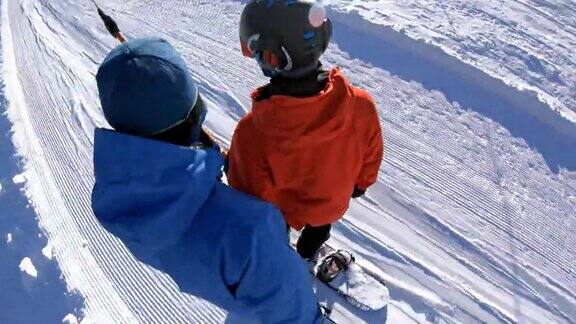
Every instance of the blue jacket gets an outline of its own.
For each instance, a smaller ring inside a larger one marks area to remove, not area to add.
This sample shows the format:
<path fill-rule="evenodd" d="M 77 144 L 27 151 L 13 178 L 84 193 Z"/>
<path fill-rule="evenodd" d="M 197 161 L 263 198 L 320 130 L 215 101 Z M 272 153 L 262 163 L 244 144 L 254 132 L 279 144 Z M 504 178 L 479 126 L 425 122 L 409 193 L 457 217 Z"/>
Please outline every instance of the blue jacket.
<path fill-rule="evenodd" d="M 312 323 L 319 321 L 317 307 L 307 271 L 303 263 L 287 243 L 284 220 L 278 210 L 271 205 L 231 189 L 218 180 L 225 159 L 214 149 L 201 150 L 182 147 L 106 130 L 98 129 L 95 134 L 94 157 L 96 183 L 93 191 L 92 202 L 94 213 L 105 228 L 119 238 L 138 259 L 170 275 L 182 291 L 205 299 L 225 309 L 231 310 L 240 307 L 252 309 L 263 323 Z"/>

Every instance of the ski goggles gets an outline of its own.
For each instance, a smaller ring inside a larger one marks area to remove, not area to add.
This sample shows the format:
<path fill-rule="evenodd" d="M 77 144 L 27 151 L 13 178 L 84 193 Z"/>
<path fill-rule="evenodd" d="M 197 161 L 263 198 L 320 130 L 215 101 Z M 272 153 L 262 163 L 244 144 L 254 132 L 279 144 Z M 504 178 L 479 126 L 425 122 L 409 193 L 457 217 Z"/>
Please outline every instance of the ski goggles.
<path fill-rule="evenodd" d="M 284 46 L 280 47 L 281 51 L 263 50 L 259 48 L 261 47 L 260 40 L 260 34 L 254 34 L 245 42 L 240 41 L 243 55 L 256 60 L 266 76 L 271 77 L 279 74 L 283 72 L 292 70 L 293 66 L 293 62 L 292 58 Z"/>

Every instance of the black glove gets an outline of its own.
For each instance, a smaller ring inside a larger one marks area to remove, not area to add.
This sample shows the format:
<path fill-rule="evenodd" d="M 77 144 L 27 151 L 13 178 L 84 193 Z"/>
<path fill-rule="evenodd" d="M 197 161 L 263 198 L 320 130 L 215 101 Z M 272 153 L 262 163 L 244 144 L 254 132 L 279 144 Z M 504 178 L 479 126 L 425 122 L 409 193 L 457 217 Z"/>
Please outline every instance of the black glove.
<path fill-rule="evenodd" d="M 98 13 L 101 18 L 104 21 L 107 31 L 114 36 L 119 33 L 120 33 L 120 30 L 117 24 L 111 17 L 107 15 L 99 8 L 98 9 Z"/>
<path fill-rule="evenodd" d="M 366 190 L 362 190 L 356 187 L 355 186 L 352 194 L 351 197 L 355 199 L 356 198 L 358 198 L 362 196 L 366 193 Z"/>

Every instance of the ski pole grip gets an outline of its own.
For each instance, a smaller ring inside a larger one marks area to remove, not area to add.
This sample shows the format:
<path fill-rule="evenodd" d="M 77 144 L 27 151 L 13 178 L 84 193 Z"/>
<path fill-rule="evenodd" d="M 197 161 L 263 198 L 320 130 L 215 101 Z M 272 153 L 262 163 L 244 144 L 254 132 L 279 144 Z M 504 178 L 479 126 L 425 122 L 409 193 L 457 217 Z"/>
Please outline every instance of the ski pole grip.
<path fill-rule="evenodd" d="M 105 26 L 109 33 L 113 35 L 120 33 L 120 30 L 117 24 L 111 17 L 107 15 L 99 8 L 98 9 L 98 13 L 101 18 L 105 24 Z"/>

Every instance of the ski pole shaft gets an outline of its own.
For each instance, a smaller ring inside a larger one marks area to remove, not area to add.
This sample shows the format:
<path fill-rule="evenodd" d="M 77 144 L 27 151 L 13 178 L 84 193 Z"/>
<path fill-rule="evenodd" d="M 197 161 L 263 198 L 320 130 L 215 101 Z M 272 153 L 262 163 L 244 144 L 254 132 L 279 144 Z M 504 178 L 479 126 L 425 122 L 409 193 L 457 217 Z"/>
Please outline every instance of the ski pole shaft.
<path fill-rule="evenodd" d="M 96 7 L 99 15 L 102 20 L 103 21 L 108 32 L 121 43 L 122 43 L 126 42 L 126 38 L 123 35 L 114 19 L 105 13 L 97 4 L 94 0 L 92 0 L 92 1 Z"/>

